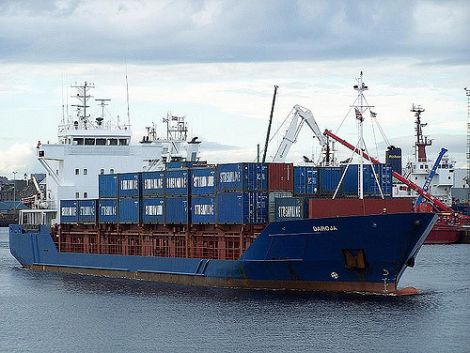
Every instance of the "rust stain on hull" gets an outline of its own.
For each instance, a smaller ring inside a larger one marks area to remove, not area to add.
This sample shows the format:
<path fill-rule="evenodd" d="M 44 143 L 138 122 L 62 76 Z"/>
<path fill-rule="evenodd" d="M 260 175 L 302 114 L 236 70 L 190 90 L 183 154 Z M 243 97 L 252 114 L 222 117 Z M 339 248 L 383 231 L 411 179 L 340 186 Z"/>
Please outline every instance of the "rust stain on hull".
<path fill-rule="evenodd" d="M 351 292 L 365 294 L 374 294 L 391 296 L 414 295 L 419 293 L 416 289 L 410 287 L 402 289 L 397 289 L 396 283 L 388 283 L 385 290 L 383 283 L 361 282 L 342 282 L 298 281 L 294 280 L 290 281 L 273 281 L 242 279 L 213 278 L 201 275 L 143 272 L 132 272 L 121 270 L 116 270 L 55 266 L 49 265 L 35 264 L 23 267 L 36 270 L 98 276 L 160 282 L 186 286 L 209 287 L 234 288 L 251 289 L 286 290 L 334 292 Z"/>

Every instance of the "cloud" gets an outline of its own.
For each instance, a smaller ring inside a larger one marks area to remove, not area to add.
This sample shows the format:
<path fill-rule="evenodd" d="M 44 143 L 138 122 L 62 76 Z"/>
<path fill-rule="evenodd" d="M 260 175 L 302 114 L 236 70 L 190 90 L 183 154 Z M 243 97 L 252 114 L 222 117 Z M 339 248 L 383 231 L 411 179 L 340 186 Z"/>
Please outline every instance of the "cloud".
<path fill-rule="evenodd" d="M 30 144 L 26 143 L 16 143 L 3 150 L 0 156 L 0 175 L 4 175 L 10 178 L 14 177 L 13 176 L 12 172 L 18 172 L 17 179 L 25 173 L 31 172 L 31 167 L 34 163 L 35 159 L 34 151 L 34 147 Z"/>
<path fill-rule="evenodd" d="M 470 10 L 466 1 L 441 2 L 405 1 L 384 2 L 376 0 L 364 1 L 244 1 L 145 1 L 139 0 L 117 1 L 23 1 L 0 3 L 0 60 L 35 62 L 121 62 L 125 59 L 132 62 L 172 63 L 307 60 L 346 59 L 376 57 L 412 57 L 449 63 L 467 62 L 470 57 L 468 46 Z"/>

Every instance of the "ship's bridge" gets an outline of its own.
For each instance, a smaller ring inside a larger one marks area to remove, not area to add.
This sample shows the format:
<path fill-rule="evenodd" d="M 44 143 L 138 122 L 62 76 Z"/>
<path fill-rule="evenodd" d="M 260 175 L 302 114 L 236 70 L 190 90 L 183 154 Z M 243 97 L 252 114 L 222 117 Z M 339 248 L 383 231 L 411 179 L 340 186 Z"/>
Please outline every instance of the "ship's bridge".
<path fill-rule="evenodd" d="M 79 127 L 78 124 L 64 124 L 59 126 L 58 131 L 59 144 L 78 145 L 86 145 L 91 146 L 96 145 L 103 146 L 130 145 L 131 131 L 127 125 L 114 127 L 103 126 L 87 128 Z"/>

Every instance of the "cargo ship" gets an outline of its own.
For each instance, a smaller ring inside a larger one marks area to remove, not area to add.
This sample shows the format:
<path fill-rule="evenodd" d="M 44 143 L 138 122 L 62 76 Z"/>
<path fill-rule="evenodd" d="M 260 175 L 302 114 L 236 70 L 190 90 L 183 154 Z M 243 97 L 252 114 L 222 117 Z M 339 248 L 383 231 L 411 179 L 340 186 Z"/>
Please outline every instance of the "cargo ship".
<path fill-rule="evenodd" d="M 437 219 L 434 213 L 415 213 L 400 200 L 391 199 L 391 169 L 386 166 L 355 165 L 318 167 L 308 166 L 294 166 L 290 163 L 234 163 L 213 165 L 200 161 L 197 151 L 198 142 L 195 137 L 187 141 L 187 129 L 183 118 L 167 116 L 167 138 L 157 138 L 155 129 L 148 129 L 148 134 L 137 147 L 130 144 L 130 123 L 113 129 L 103 123 L 104 113 L 93 122 L 86 112 L 89 84 L 79 85 L 77 118 L 67 119 L 59 130 L 59 144 L 38 144 L 38 158 L 48 173 L 47 193 L 38 200 L 36 209 L 22 212 L 19 225 L 10 225 L 10 251 L 24 268 L 157 281 L 186 285 L 267 289 L 356 292 L 390 295 L 413 294 L 414 290 L 397 288 L 400 277 L 408 266 L 413 266 L 417 253 Z M 349 193 L 362 195 L 360 199 L 330 199 L 338 195 L 347 197 Z M 295 106 L 296 112 L 309 119 L 307 111 Z M 280 149 L 285 157 L 288 145 Z M 99 100 L 102 107 L 107 100 Z M 312 128 L 312 119 L 306 122 Z"/>
<path fill-rule="evenodd" d="M 398 282 L 406 266 L 413 266 L 418 251 L 436 220 L 433 213 L 399 212 L 394 214 L 397 199 L 373 199 L 374 203 L 356 199 L 340 200 L 313 198 L 305 193 L 304 185 L 317 183 L 304 175 L 312 167 L 294 167 L 288 163 L 233 163 L 201 167 L 187 167 L 155 172 L 144 172 L 103 175 L 99 177 L 99 198 L 91 200 L 62 200 L 60 204 L 60 224 L 50 228 L 46 226 L 10 225 L 10 251 L 23 266 L 34 269 L 158 281 L 185 285 L 267 289 L 362 292 L 389 295 L 410 294 L 409 290 L 398 290 Z M 274 214 L 270 216 L 269 196 L 292 190 L 297 195 L 274 198 Z M 352 212 L 360 203 L 370 208 L 348 215 L 338 207 L 349 200 L 346 210 Z M 332 181 L 326 176 L 326 185 Z"/>

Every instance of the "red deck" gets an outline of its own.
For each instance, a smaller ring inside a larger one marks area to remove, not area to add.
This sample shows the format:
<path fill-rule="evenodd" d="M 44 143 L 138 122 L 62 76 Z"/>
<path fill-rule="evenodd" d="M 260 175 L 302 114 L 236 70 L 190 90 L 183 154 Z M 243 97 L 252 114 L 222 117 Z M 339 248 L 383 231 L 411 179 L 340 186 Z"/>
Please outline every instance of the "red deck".
<path fill-rule="evenodd" d="M 55 242 L 59 252 L 70 252 L 104 254 L 129 255 L 196 258 L 237 260 L 264 228 L 264 225 L 251 225 L 243 226 L 239 225 L 223 226 L 206 225 L 192 226 L 189 230 L 182 226 L 176 227 L 168 227 L 163 225 L 129 226 L 119 226 L 111 225 L 98 227 L 92 226 L 78 226 L 62 225 L 53 231 Z"/>

